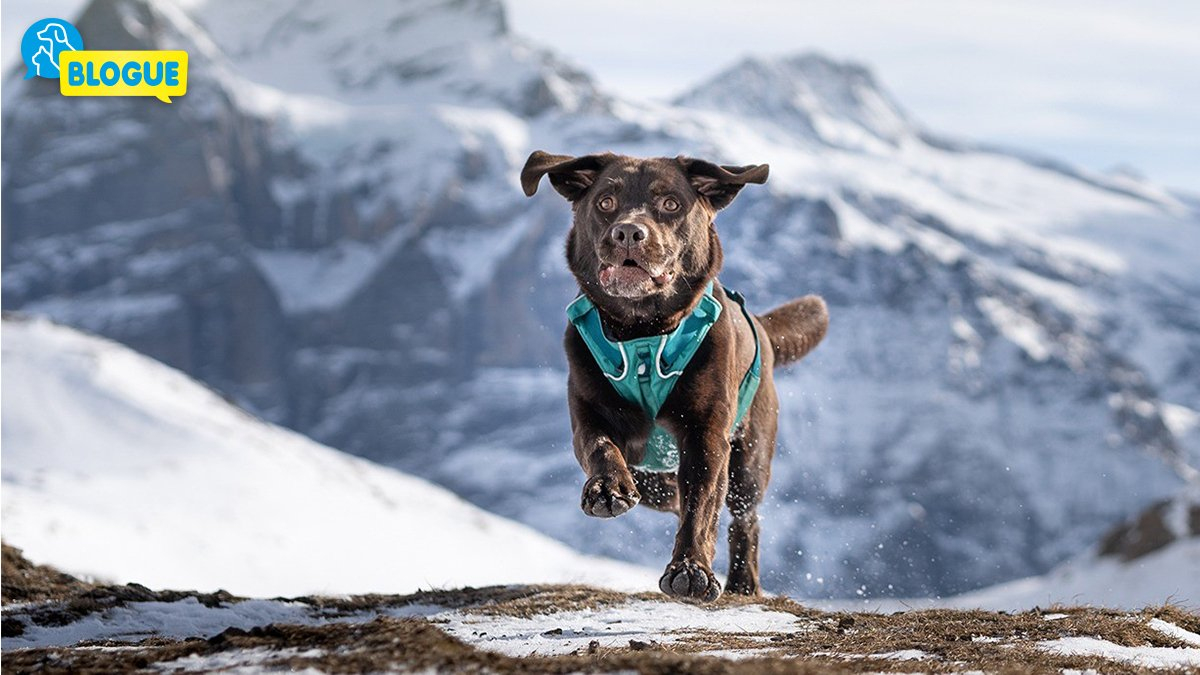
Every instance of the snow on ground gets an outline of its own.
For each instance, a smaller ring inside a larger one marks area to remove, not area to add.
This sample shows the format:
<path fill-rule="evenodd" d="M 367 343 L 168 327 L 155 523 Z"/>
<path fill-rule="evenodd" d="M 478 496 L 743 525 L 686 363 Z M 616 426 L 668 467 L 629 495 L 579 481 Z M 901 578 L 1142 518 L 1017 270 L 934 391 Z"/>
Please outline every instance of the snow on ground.
<path fill-rule="evenodd" d="M 658 573 L 610 560 L 581 555 L 531 529 L 486 512 L 425 481 L 332 450 L 294 433 L 255 419 L 182 374 L 119 345 L 41 320 L 3 322 L 3 537 L 33 560 L 81 575 L 160 588 L 225 589 L 236 594 L 264 596 L 355 593 L 405 593 L 422 588 L 533 582 L 577 582 L 634 590 L 654 589 Z"/>
<path fill-rule="evenodd" d="M 1178 640 L 1185 643 L 1200 647 L 1200 635 L 1191 632 L 1183 629 L 1169 622 L 1156 618 L 1150 620 L 1149 625 L 1150 627 Z"/>
<path fill-rule="evenodd" d="M 649 643 L 669 644 L 705 632 L 761 635 L 764 641 L 772 634 L 806 629 L 803 624 L 811 623 L 792 614 L 768 610 L 758 605 L 712 609 L 697 605 L 672 602 L 637 600 L 610 607 L 533 615 L 524 617 L 453 612 L 437 615 L 435 619 L 445 621 L 438 626 L 459 639 L 484 649 L 512 656 L 567 654 L 586 648 L 594 641 L 602 648 L 626 647 L 633 640 Z"/>
<path fill-rule="evenodd" d="M 247 674 L 275 671 L 269 665 L 269 661 L 282 658 L 311 658 L 321 656 L 325 651 L 318 649 L 295 649 L 273 650 L 262 648 L 232 650 L 205 655 L 193 654 L 178 659 L 157 664 L 158 669 L 162 672 L 172 673 L 181 672 L 222 672 Z M 310 668 L 301 670 L 289 668 L 288 672 L 301 675 L 321 675 L 323 671 Z"/>
<path fill-rule="evenodd" d="M 726 635 L 761 643 L 758 647 L 705 651 L 701 654 L 735 659 L 784 654 L 778 636 L 820 630 L 820 621 L 754 605 L 714 608 L 670 602 L 635 601 L 599 609 L 539 614 L 523 617 L 455 611 L 432 614 L 428 617 L 451 635 L 478 648 L 512 656 L 568 654 L 596 648 L 622 648 L 638 641 L 647 645 L 668 645 Z M 1039 643 L 1043 649 L 1064 654 L 1096 655 L 1103 658 L 1151 667 L 1172 668 L 1200 665 L 1200 648 L 1124 646 L 1103 639 L 1086 637 L 1068 637 Z M 938 658 L 918 648 L 866 654 L 831 652 L 822 655 L 850 660 L 864 658 L 904 661 Z M 1200 644 L 1200 636 L 1161 619 L 1151 619 L 1148 626 L 1187 644 Z M 990 638 L 984 641 L 1003 645 L 1007 640 Z"/>
<path fill-rule="evenodd" d="M 243 631 L 268 624 L 314 626 L 345 624 L 380 626 L 379 619 L 419 619 L 479 650 L 520 658 L 652 650 L 668 654 L 689 654 L 733 660 L 749 658 L 825 659 L 827 663 L 859 663 L 863 660 L 934 663 L 963 658 L 1003 660 L 1014 650 L 1039 650 L 1059 656 L 1088 656 L 1149 668 L 1179 669 L 1200 667 L 1200 636 L 1171 622 L 1144 615 L 1106 616 L 1104 612 L 1076 609 L 1054 614 L 977 616 L 965 611 L 958 617 L 913 614 L 910 619 L 867 615 L 827 615 L 752 604 L 708 606 L 632 597 L 573 606 L 570 601 L 587 595 L 553 596 L 549 603 L 520 604 L 538 596 L 517 594 L 516 604 L 493 595 L 456 610 L 435 604 L 406 604 L 399 598 L 345 608 L 279 599 L 228 601 L 210 606 L 190 597 L 174 602 L 134 602 L 93 612 L 72 622 L 37 622 L 24 606 L 6 605 L 6 620 L 22 623 L 23 633 L 4 638 L 3 647 L 8 656 L 23 648 L 71 647 L 85 641 L 105 640 L 115 643 L 98 649 L 135 650 L 119 643 L 136 643 L 150 637 L 168 640 L 211 638 L 231 627 Z M 330 643 L 317 644 L 310 639 L 270 648 L 248 648 L 231 643 L 224 650 L 196 649 L 199 653 L 158 664 L 161 670 L 186 669 L 265 668 L 283 658 L 313 659 L 327 655 Z M 907 631 L 928 631 L 932 619 L 954 624 L 948 644 L 928 635 L 929 649 L 914 647 L 914 640 L 898 637 Z M 956 631 L 970 633 L 973 650 L 947 656 Z M 899 649 L 871 649 L 886 634 Z M 1140 622 L 1144 633 L 1139 637 L 1120 636 Z M 1047 626 L 1028 635 L 1030 618 Z M 1149 637 L 1154 631 L 1166 637 L 1170 646 Z M 912 620 L 907 630 L 890 622 Z M 980 629 L 994 634 L 974 634 Z"/>
<path fill-rule="evenodd" d="M 135 602 L 94 613 L 67 625 L 27 625 L 23 635 L 4 639 L 4 649 L 72 645 L 84 640 L 136 641 L 152 636 L 165 638 L 210 637 L 230 627 L 248 629 L 273 623 L 315 625 L 330 622 L 367 622 L 380 615 L 396 618 L 426 618 L 454 637 L 487 650 L 512 656 L 566 654 L 587 648 L 594 641 L 604 648 L 627 647 L 630 640 L 666 644 L 703 633 L 732 633 L 763 636 L 806 629 L 812 621 L 757 605 L 715 608 L 669 601 L 630 600 L 624 603 L 596 608 L 531 614 L 527 616 L 481 613 L 420 604 L 344 613 L 322 611 L 303 603 L 286 600 L 248 600 L 209 607 L 191 597 L 175 602 Z"/>
<path fill-rule="evenodd" d="M 1117 644 L 1106 640 L 1088 637 L 1068 637 L 1040 643 L 1041 648 L 1057 653 L 1071 655 L 1098 656 L 1109 660 L 1118 661 L 1151 668 L 1177 668 L 1200 665 L 1200 649 L 1185 648 L 1139 647 L 1130 647 Z"/>
<path fill-rule="evenodd" d="M 150 637 L 181 639 L 194 636 L 211 637 L 232 626 L 244 630 L 273 623 L 310 624 L 319 622 L 321 618 L 313 615 L 308 605 L 280 600 L 250 600 L 213 607 L 206 606 L 193 597 L 173 602 L 138 602 L 92 614 L 65 625 L 29 625 L 21 636 L 4 638 L 4 649 L 16 648 L 72 645 L 85 640 L 110 640 L 118 642 L 135 642 Z"/>

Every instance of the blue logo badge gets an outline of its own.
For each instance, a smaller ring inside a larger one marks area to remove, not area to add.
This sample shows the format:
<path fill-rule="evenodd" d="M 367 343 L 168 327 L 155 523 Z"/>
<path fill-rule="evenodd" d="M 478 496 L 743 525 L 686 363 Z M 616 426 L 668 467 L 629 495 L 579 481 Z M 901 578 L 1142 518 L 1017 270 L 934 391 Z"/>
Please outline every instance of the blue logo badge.
<path fill-rule="evenodd" d="M 68 21 L 55 18 L 47 18 L 38 21 L 28 28 L 21 41 L 21 52 L 27 71 L 25 78 L 39 77 L 51 79 L 59 79 L 59 55 L 64 51 L 79 51 L 84 49 L 83 40 L 78 30 Z"/>

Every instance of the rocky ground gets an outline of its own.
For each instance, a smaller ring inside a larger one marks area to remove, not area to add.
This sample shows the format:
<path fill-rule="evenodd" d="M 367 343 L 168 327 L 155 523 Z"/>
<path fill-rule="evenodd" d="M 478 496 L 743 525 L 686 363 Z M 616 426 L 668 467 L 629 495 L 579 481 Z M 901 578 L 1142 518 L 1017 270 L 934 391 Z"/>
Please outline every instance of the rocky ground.
<path fill-rule="evenodd" d="M 703 606 L 673 602 L 658 594 L 626 594 L 578 586 L 530 586 L 428 591 L 404 596 L 305 597 L 290 599 L 245 599 L 222 593 L 155 591 L 135 584 L 117 586 L 89 583 L 25 560 L 15 548 L 3 547 L 3 659 L 5 672 L 265 672 L 291 670 L 334 673 L 371 671 L 528 673 L 609 672 L 669 673 L 946 672 L 1061 672 L 1065 669 L 1114 673 L 1155 672 L 1170 668 L 1194 672 L 1200 669 L 1200 615 L 1169 605 L 1128 613 L 1097 608 L 1059 607 L 1012 613 L 960 610 L 927 610 L 884 613 L 815 611 L 782 596 L 758 601 L 728 598 Z"/>

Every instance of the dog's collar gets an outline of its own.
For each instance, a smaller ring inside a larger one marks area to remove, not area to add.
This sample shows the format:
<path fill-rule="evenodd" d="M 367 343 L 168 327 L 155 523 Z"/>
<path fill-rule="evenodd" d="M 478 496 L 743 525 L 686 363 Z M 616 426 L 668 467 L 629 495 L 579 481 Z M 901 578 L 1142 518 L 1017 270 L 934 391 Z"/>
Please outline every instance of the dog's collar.
<path fill-rule="evenodd" d="M 568 318 L 586 344 L 596 364 L 609 382 L 623 398 L 641 407 L 651 420 L 655 420 L 671 391 L 722 312 L 722 303 L 714 296 L 714 282 L 710 280 L 694 310 L 670 333 L 614 342 L 605 334 L 599 312 L 592 301 L 582 294 L 566 308 Z M 648 441 L 643 460 L 636 468 L 649 471 L 673 471 L 679 466 L 678 445 L 669 432 L 656 424 Z M 738 411 L 731 432 L 739 425 L 749 408 L 759 384 L 761 365 L 760 339 L 740 295 L 727 289 L 725 293 L 740 305 L 755 338 L 755 357 L 739 388 Z"/>

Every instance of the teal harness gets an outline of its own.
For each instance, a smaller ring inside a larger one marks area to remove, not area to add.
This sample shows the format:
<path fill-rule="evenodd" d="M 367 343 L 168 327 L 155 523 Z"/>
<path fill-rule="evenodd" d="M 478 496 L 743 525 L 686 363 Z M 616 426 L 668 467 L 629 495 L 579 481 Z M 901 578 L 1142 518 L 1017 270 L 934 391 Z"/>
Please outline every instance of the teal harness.
<path fill-rule="evenodd" d="M 611 341 L 605 333 L 598 310 L 585 295 L 581 295 L 567 307 L 567 316 L 582 338 L 605 377 L 622 397 L 640 407 L 651 420 L 656 420 L 659 412 L 671 391 L 722 312 L 722 304 L 713 296 L 713 282 L 709 281 L 694 311 L 671 333 L 622 341 Z M 741 294 L 726 289 L 726 294 L 737 302 L 750 326 L 755 342 L 755 357 L 739 385 L 737 414 L 730 431 L 731 436 L 746 415 L 757 391 L 761 377 L 761 341 Z M 647 442 L 642 463 L 633 467 L 644 471 L 661 472 L 675 471 L 679 465 L 678 442 L 669 431 L 656 424 Z"/>

